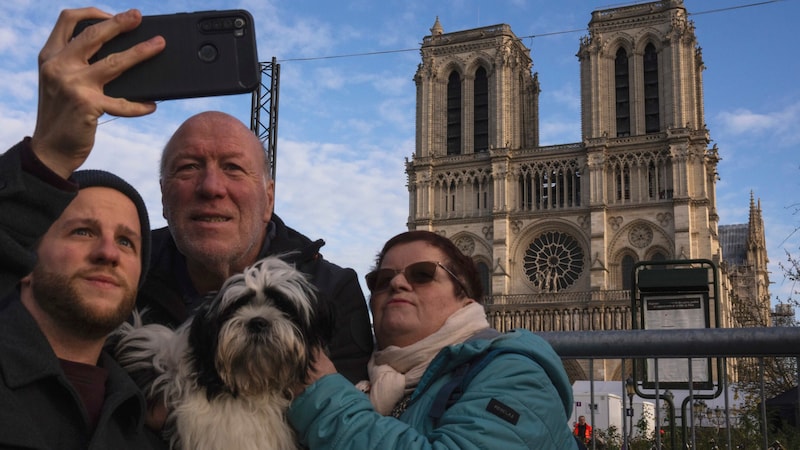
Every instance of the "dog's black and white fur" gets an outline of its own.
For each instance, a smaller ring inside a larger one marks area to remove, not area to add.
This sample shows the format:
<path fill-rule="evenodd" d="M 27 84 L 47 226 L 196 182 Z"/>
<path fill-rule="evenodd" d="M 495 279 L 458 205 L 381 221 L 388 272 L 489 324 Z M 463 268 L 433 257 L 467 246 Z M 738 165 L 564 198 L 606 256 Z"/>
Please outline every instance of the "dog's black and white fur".
<path fill-rule="evenodd" d="M 292 399 L 291 387 L 304 380 L 313 361 L 312 349 L 326 344 L 332 333 L 332 317 L 327 302 L 319 300 L 315 289 L 302 273 L 277 257 L 268 257 L 227 280 L 214 299 L 203 306 L 191 321 L 174 331 L 160 325 L 129 326 L 121 330 L 115 349 L 117 360 L 138 382 L 150 378 L 149 386 L 142 386 L 150 401 L 165 401 L 169 412 L 164 430 L 172 448 L 191 449 L 298 449 L 293 431 L 286 421 L 285 413 Z M 149 377 L 140 375 L 148 372 L 155 375 Z"/>

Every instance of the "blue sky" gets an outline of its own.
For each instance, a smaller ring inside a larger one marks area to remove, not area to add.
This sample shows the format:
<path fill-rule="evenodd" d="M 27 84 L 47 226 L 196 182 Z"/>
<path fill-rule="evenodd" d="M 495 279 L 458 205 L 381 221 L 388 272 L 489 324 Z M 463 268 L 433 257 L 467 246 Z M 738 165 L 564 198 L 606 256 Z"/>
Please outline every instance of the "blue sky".
<path fill-rule="evenodd" d="M 255 16 L 260 61 L 276 57 L 281 65 L 276 201 L 276 213 L 311 238 L 325 238 L 324 256 L 340 265 L 353 267 L 362 278 L 372 265 L 375 254 L 389 237 L 406 229 L 408 202 L 404 161 L 414 153 L 415 87 L 412 79 L 419 62 L 419 45 L 438 16 L 446 32 L 507 22 L 517 36 L 526 38 L 541 85 L 540 118 L 542 146 L 580 141 L 579 65 L 575 55 L 593 10 L 623 5 L 618 2 L 566 0 L 452 0 L 448 1 L 388 0 L 324 1 L 320 0 L 174 1 L 137 0 L 98 3 L 93 5 L 114 13 L 136 6 L 146 15 L 212 9 L 245 8 Z M 750 0 L 684 0 L 703 52 L 706 122 L 722 158 L 717 189 L 720 224 L 746 223 L 751 192 L 761 203 L 766 227 L 773 296 L 786 300 L 794 288 L 777 265 L 786 260 L 786 251 L 800 257 L 800 233 L 793 233 L 800 223 L 800 152 L 800 54 L 796 46 L 796 21 L 800 16 L 800 0 L 786 0 L 768 3 Z M 85 167 L 108 169 L 124 176 L 143 193 L 154 225 L 163 225 L 157 176 L 158 154 L 169 136 L 182 121 L 197 112 L 212 109 L 226 111 L 249 123 L 250 95 L 161 102 L 153 115 L 132 119 L 107 118 L 99 128 L 97 146 Z M 83 3 L 41 0 L 21 0 L 0 3 L 0 124 L 0 137 L 7 148 L 33 131 L 36 117 L 37 85 L 36 58 L 62 8 L 87 6 Z M 370 56 L 330 57 L 377 52 Z"/>

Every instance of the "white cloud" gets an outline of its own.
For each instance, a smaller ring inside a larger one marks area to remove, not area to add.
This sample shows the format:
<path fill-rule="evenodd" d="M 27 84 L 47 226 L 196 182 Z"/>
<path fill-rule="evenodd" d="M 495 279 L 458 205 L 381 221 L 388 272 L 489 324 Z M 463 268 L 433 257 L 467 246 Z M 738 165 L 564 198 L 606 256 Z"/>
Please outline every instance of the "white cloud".
<path fill-rule="evenodd" d="M 738 108 L 733 110 L 720 112 L 715 117 L 721 127 L 722 134 L 728 134 L 739 137 L 744 136 L 752 139 L 759 136 L 770 135 L 783 145 L 790 145 L 800 143 L 800 130 L 797 125 L 800 121 L 800 101 L 776 110 L 765 112 L 755 112 L 746 108 Z"/>
<path fill-rule="evenodd" d="M 387 238 L 404 230 L 408 212 L 408 202 L 403 161 L 403 156 L 411 154 L 413 142 L 406 142 L 394 149 L 365 148 L 358 146 L 309 142 L 283 141 L 278 159 L 279 172 L 276 181 L 276 213 L 290 224 L 313 239 L 322 238 L 328 243 L 322 251 L 337 264 L 353 267 L 362 275 L 368 270 L 371 258 Z"/>
<path fill-rule="evenodd" d="M 395 99 L 390 99 L 383 101 L 377 106 L 380 113 L 380 117 L 390 125 L 394 127 L 399 131 L 402 131 L 413 136 L 415 132 L 415 115 L 414 102 L 406 98 L 399 98 Z"/>
<path fill-rule="evenodd" d="M 581 101 L 579 87 L 571 84 L 564 84 L 553 90 L 552 97 L 553 101 L 566 107 L 570 110 L 574 111 L 578 114 L 580 113 Z M 547 91 L 546 91 L 541 95 L 547 95 Z"/>
<path fill-rule="evenodd" d="M 323 67 L 315 70 L 313 79 L 317 80 L 313 86 L 318 89 L 320 88 L 337 90 L 342 88 L 348 80 L 347 74 L 343 74 L 342 72 L 329 67 Z"/>
<path fill-rule="evenodd" d="M 540 145 L 554 145 L 578 142 L 581 141 L 580 135 L 581 127 L 580 122 L 571 121 L 560 118 L 549 117 L 540 119 Z"/>
<path fill-rule="evenodd" d="M 755 113 L 745 109 L 738 109 L 734 111 L 720 113 L 719 118 L 726 131 L 736 135 L 752 133 L 758 133 L 775 128 L 778 124 L 776 115 L 762 114 Z"/>
<path fill-rule="evenodd" d="M 25 103 L 29 104 L 36 101 L 38 88 L 38 72 L 34 70 L 26 71 L 8 71 L 0 69 L 0 77 L 5 85 L 13 87 L 13 89 L 7 89 L 2 101 L 7 104 L 18 104 Z"/>
<path fill-rule="evenodd" d="M 413 91 L 414 85 L 412 80 L 413 74 L 405 74 L 402 76 L 385 74 L 384 72 L 373 77 L 372 83 L 375 90 L 387 95 L 398 95 L 410 93 L 413 95 Z"/>

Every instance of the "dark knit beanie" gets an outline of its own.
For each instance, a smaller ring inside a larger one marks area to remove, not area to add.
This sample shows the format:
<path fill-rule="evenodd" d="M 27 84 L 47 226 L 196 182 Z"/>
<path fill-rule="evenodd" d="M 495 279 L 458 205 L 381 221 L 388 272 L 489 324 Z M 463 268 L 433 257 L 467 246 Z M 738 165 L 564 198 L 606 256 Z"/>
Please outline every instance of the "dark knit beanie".
<path fill-rule="evenodd" d="M 106 187 L 119 191 L 130 199 L 136 207 L 141 229 L 141 273 L 139 281 L 139 286 L 141 286 L 147 273 L 150 261 L 151 245 L 150 226 L 146 207 L 143 200 L 135 188 L 118 176 L 102 170 L 80 170 L 73 173 L 71 180 L 79 184 L 79 189 L 91 187 Z"/>

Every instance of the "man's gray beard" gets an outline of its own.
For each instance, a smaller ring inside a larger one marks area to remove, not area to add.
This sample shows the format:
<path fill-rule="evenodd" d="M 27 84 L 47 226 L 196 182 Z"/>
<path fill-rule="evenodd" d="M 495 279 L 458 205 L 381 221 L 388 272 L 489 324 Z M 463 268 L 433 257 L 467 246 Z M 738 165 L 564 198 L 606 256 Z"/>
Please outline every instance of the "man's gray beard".
<path fill-rule="evenodd" d="M 242 250 L 238 249 L 223 253 L 212 251 L 193 242 L 185 242 L 186 246 L 182 249 L 178 246 L 179 251 L 183 254 L 189 265 L 189 260 L 193 261 L 195 266 L 198 266 L 216 276 L 220 277 L 224 280 L 233 275 L 243 271 L 248 266 L 256 262 L 243 259 L 242 255 L 252 250 L 253 246 L 248 247 Z"/>
<path fill-rule="evenodd" d="M 135 300 L 135 290 L 131 290 L 127 285 L 123 286 L 127 293 L 115 310 L 111 313 L 103 315 L 98 314 L 85 304 L 72 283 L 72 279 L 62 275 L 46 271 L 37 266 L 33 272 L 33 281 L 31 288 L 35 302 L 61 327 L 69 330 L 75 335 L 83 338 L 94 339 L 104 338 L 130 316 Z"/>

